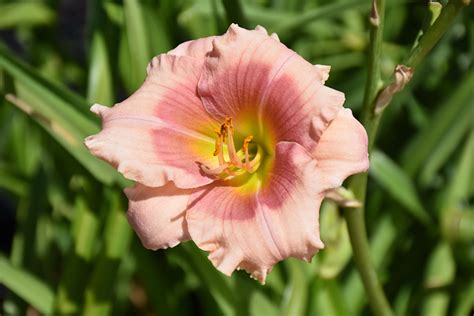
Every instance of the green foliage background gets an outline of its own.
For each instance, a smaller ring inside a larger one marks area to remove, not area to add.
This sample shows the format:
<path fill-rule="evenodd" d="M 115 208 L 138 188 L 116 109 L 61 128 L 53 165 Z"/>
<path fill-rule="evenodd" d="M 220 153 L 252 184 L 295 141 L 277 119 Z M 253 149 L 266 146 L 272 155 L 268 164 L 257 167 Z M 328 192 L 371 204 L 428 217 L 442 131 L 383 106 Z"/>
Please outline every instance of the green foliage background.
<path fill-rule="evenodd" d="M 88 110 L 92 103 L 111 105 L 124 99 L 139 86 L 144 78 L 146 65 L 153 56 L 167 51 L 185 40 L 223 33 L 232 20 L 252 28 L 259 24 L 280 35 L 281 41 L 311 62 L 332 65 L 331 77 L 327 84 L 346 93 L 346 106 L 360 113 L 367 72 L 367 61 L 369 0 L 246 0 L 241 2 L 212 0 L 37 1 L 0 1 L 0 272 L 0 313 L 23 315 L 32 308 L 43 314 L 130 315 L 361 315 L 369 313 L 366 296 L 352 259 L 352 252 L 344 220 L 335 204 L 325 203 L 321 212 L 322 238 L 327 248 L 315 256 L 311 264 L 289 259 L 277 265 L 263 287 L 241 271 L 229 278 L 216 271 L 202 252 L 189 242 L 172 249 L 153 252 L 144 249 L 125 220 L 126 201 L 121 189 L 130 184 L 109 166 L 90 155 L 82 144 L 83 138 L 100 130 L 99 122 Z M 474 304 L 474 197 L 473 170 L 474 138 L 474 10 L 469 6 L 457 19 L 426 60 L 417 68 L 413 80 L 393 101 L 385 113 L 371 160 L 366 215 L 372 258 L 396 315 L 468 315 Z M 421 30 L 427 27 L 428 10 L 425 2 L 391 0 L 387 4 L 381 67 L 383 78 L 391 77 L 395 66 L 406 57 Z"/>

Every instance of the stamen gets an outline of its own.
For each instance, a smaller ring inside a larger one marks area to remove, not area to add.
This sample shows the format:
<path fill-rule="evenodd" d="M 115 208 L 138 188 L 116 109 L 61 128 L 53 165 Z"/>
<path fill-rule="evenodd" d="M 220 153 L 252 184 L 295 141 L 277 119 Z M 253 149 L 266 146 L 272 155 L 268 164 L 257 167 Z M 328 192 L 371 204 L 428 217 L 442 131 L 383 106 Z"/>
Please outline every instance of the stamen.
<path fill-rule="evenodd" d="M 227 139 L 227 143 L 230 161 L 235 164 L 239 164 L 240 160 L 238 159 L 237 155 L 233 138 L 233 131 L 234 131 L 231 117 L 227 117 L 224 124 L 223 124 L 225 128 L 226 132 Z"/>
<path fill-rule="evenodd" d="M 255 171 L 254 168 L 255 167 L 259 165 L 261 161 L 261 157 L 262 159 L 260 152 L 257 152 L 257 154 L 254 159 L 249 162 L 248 166 L 247 171 L 251 173 Z"/>
<path fill-rule="evenodd" d="M 220 166 L 224 164 L 225 163 L 225 159 L 224 159 L 222 146 L 223 140 L 222 133 L 217 130 L 216 131 L 216 132 L 218 136 L 216 139 L 215 148 L 213 155 L 218 157 L 219 164 Z"/>
<path fill-rule="evenodd" d="M 224 164 L 212 169 L 205 165 L 201 165 L 202 170 L 208 174 L 211 175 L 218 175 L 225 171 L 229 166 L 229 164 L 228 163 L 224 163 Z"/>
<path fill-rule="evenodd" d="M 244 153 L 245 157 L 245 165 L 248 170 L 249 167 L 249 155 L 248 148 L 249 144 L 252 140 L 253 139 L 253 135 L 250 135 L 246 137 L 243 142 L 242 149 Z"/>
<path fill-rule="evenodd" d="M 201 164 L 201 168 L 207 175 L 215 176 L 225 180 L 245 173 L 246 172 L 253 173 L 258 167 L 261 161 L 261 153 L 258 146 L 257 154 L 250 162 L 249 148 L 249 144 L 253 139 L 253 135 L 249 135 L 244 139 L 241 150 L 236 151 L 233 137 L 234 135 L 234 129 L 231 117 L 227 117 L 224 122 L 220 127 L 221 128 L 215 130 L 217 136 L 215 144 L 215 148 L 213 155 L 218 157 L 219 166 L 215 168 L 211 168 Z M 229 161 L 225 161 L 223 145 L 226 145 L 227 147 Z M 242 155 L 244 160 L 242 163 Z"/>

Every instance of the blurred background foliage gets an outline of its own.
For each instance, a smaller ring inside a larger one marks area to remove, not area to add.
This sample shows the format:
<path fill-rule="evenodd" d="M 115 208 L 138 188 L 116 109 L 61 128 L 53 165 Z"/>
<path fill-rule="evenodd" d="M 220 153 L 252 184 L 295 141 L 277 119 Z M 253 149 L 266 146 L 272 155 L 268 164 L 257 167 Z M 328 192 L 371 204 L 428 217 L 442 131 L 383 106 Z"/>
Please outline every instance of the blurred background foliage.
<path fill-rule="evenodd" d="M 83 138 L 99 131 L 99 122 L 88 110 L 92 103 L 111 105 L 124 99 L 139 86 L 144 78 L 146 65 L 152 56 L 165 52 L 186 40 L 223 33 L 232 20 L 250 28 L 259 24 L 280 35 L 281 40 L 312 63 L 329 64 L 333 68 L 328 85 L 346 93 L 346 106 L 360 113 L 366 76 L 369 0 L 245 0 L 240 2 L 213 0 L 126 0 L 122 1 L 22 0 L 0 2 L 0 313 L 19 315 L 29 314 L 142 315 L 361 315 L 370 313 L 362 284 L 351 259 L 352 253 L 344 220 L 336 205 L 326 202 L 321 212 L 321 230 L 326 249 L 315 256 L 311 264 L 289 259 L 277 265 L 263 287 L 241 271 L 229 278 L 216 271 L 203 253 L 191 241 L 169 250 L 153 252 L 144 249 L 128 225 L 125 217 L 126 203 L 121 189 L 130 184 L 109 166 L 90 155 L 82 144 Z M 474 197 L 473 170 L 474 138 L 474 10 L 468 7 L 458 18 L 429 56 L 417 69 L 412 81 L 393 101 L 384 116 L 371 162 L 366 215 L 372 257 L 390 302 L 397 315 L 467 315 L 473 312 L 474 292 Z M 391 1 L 387 3 L 382 59 L 382 77 L 387 78 L 408 53 L 428 18 L 427 1 Z"/>

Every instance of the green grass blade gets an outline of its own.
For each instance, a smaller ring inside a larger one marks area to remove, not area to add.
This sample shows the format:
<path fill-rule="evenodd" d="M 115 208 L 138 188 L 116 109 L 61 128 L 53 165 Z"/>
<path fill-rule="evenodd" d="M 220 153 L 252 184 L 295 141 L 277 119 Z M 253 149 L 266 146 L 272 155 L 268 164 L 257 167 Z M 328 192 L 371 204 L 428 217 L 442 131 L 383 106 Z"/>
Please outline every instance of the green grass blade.
<path fill-rule="evenodd" d="M 130 86 L 126 87 L 131 91 L 136 90 L 142 83 L 146 74 L 146 67 L 152 56 L 147 38 L 149 38 L 143 11 L 145 6 L 142 2 L 133 0 L 124 0 L 124 16 L 126 37 L 126 41 L 128 45 L 128 55 L 129 59 L 127 60 L 128 68 L 125 72 L 126 76 L 130 76 Z"/>
<path fill-rule="evenodd" d="M 456 302 L 454 305 L 455 307 L 452 315 L 457 316 L 464 316 L 469 314 L 470 311 L 471 313 L 473 308 L 474 302 L 474 281 L 473 283 L 472 280 L 465 286 L 464 290 L 457 293 Z"/>
<path fill-rule="evenodd" d="M 455 274 L 455 264 L 450 246 L 447 242 L 440 242 L 434 250 L 431 255 L 428 261 L 428 265 L 425 278 L 424 284 L 426 288 L 440 288 L 448 285 L 454 280 Z"/>
<path fill-rule="evenodd" d="M 4 49 L 0 47 L 0 68 L 2 68 L 14 78 L 18 96 L 11 94 L 6 95 L 7 100 L 29 115 L 43 127 L 49 133 L 75 158 L 100 181 L 109 184 L 117 181 L 123 183 L 123 180 L 114 169 L 102 161 L 92 156 L 86 149 L 83 144 L 83 139 L 88 136 L 99 131 L 98 123 L 78 112 L 75 106 L 63 98 L 65 93 L 60 94 L 56 93 L 57 89 L 50 89 L 44 84 L 44 80 L 38 80 L 38 76 L 35 71 L 20 62 Z"/>
<path fill-rule="evenodd" d="M 83 315 L 93 315 L 98 316 L 105 315 L 109 315 L 112 311 L 115 292 L 114 290 L 118 272 L 122 257 L 127 254 L 132 235 L 132 231 L 124 214 L 121 210 L 122 208 L 118 195 L 112 193 L 110 196 L 111 209 L 107 218 L 104 236 L 104 248 L 98 260 L 96 260 L 96 264 L 89 284 L 85 291 L 85 301 L 83 311 Z"/>
<path fill-rule="evenodd" d="M 472 88 L 474 85 L 474 71 L 471 71 L 459 80 L 459 85 L 453 94 L 448 97 L 445 103 L 439 107 L 426 127 L 420 131 L 416 137 L 411 141 L 404 151 L 402 157 L 402 165 L 409 175 L 415 175 L 418 171 L 431 155 L 449 129 L 456 125 L 462 116 L 472 113 L 472 101 L 474 98 L 474 91 Z"/>
<path fill-rule="evenodd" d="M 469 137 L 461 153 L 459 161 L 457 165 L 456 170 L 447 188 L 447 193 L 443 200 L 442 207 L 443 210 L 457 207 L 455 206 L 464 200 L 468 200 L 470 196 L 470 187 L 474 181 L 473 174 L 474 176 L 474 163 L 473 159 L 474 149 L 474 130 L 471 130 Z"/>
<path fill-rule="evenodd" d="M 370 251 L 374 264 L 378 271 L 381 271 L 384 266 L 390 258 L 394 250 L 394 246 L 397 236 L 397 232 L 395 224 L 388 214 L 384 216 L 384 217 L 377 221 L 375 226 L 376 228 L 370 239 Z M 367 301 L 365 293 L 360 277 L 355 269 L 353 269 L 348 277 L 343 289 L 347 302 L 350 311 L 349 315 L 359 315 Z"/>
<path fill-rule="evenodd" d="M 243 27 L 247 27 L 247 20 L 245 16 L 243 5 L 241 0 L 222 0 L 224 8 L 226 13 L 227 19 L 229 25 L 232 23 L 236 23 Z"/>
<path fill-rule="evenodd" d="M 99 29 L 95 29 L 92 36 L 91 48 L 89 73 L 87 94 L 87 98 L 90 103 L 98 103 L 106 105 L 112 105 L 114 102 L 114 96 L 112 74 L 109 58 L 107 44 L 103 32 Z"/>
<path fill-rule="evenodd" d="M 474 106 L 466 106 L 465 112 L 460 117 L 457 123 L 450 127 L 445 133 L 438 143 L 436 147 L 422 167 L 419 180 L 422 185 L 427 185 L 431 183 L 443 165 L 445 165 L 448 160 L 454 153 L 456 148 L 458 147 L 466 133 L 474 127 Z M 470 104 L 467 101 L 466 104 Z"/>
<path fill-rule="evenodd" d="M 150 304 L 156 314 L 169 315 L 177 314 L 175 305 L 180 303 L 175 301 L 173 296 L 174 292 L 173 281 L 175 281 L 173 271 L 165 262 L 154 260 L 153 255 L 149 250 L 145 249 L 141 243 L 136 238 L 132 244 L 132 252 L 136 260 L 137 279 L 148 294 Z"/>
<path fill-rule="evenodd" d="M 401 204 L 415 217 L 421 222 L 426 225 L 430 224 L 431 220 L 423 206 L 419 198 L 415 187 L 409 176 L 405 173 L 403 169 L 394 162 L 387 156 L 380 151 L 374 150 L 370 157 L 371 161 L 371 165 L 369 171 L 371 176 L 382 186 Z"/>
<path fill-rule="evenodd" d="M 449 292 L 442 288 L 451 284 L 454 280 L 456 267 L 451 250 L 450 245 L 446 242 L 441 242 L 433 251 L 428 261 L 428 266 L 426 272 L 424 284 L 426 288 L 431 290 L 428 294 L 422 306 L 422 316 L 442 316 L 447 314 L 450 297 Z"/>
<path fill-rule="evenodd" d="M 99 223 L 95 215 L 89 211 L 83 200 L 79 199 L 76 204 L 72 229 L 74 237 L 74 246 L 71 250 L 67 258 L 62 277 L 58 288 L 55 309 L 58 314 L 78 314 L 80 310 L 83 300 L 83 294 L 89 272 L 89 264 L 96 246 Z"/>
<path fill-rule="evenodd" d="M 38 1 L 34 2 L 30 1 L 19 1 L 15 3 L 4 3 L 0 4 L 1 19 L 0 20 L 0 29 L 11 28 L 21 26 L 35 26 L 52 24 L 55 19 L 55 13 L 46 5 Z"/>
<path fill-rule="evenodd" d="M 337 206 L 335 204 L 326 201 L 323 205 L 321 212 L 320 226 L 321 228 L 321 237 L 326 246 L 324 251 L 317 255 L 320 257 L 319 271 L 319 277 L 326 279 L 331 279 L 336 277 L 348 263 L 352 254 L 352 250 L 345 220 L 339 214 Z"/>
<path fill-rule="evenodd" d="M 145 9 L 143 13 L 145 19 L 148 38 L 149 47 L 151 56 L 159 55 L 157 54 L 165 53 L 173 48 L 171 37 L 171 30 L 167 26 L 164 19 L 164 14 L 165 8 L 159 7 L 154 2 L 153 5 L 149 4 L 143 8 Z"/>
<path fill-rule="evenodd" d="M 368 8 L 370 4 L 366 1 L 360 0 L 350 0 L 348 1 L 343 1 L 327 4 L 327 5 L 310 10 L 307 11 L 302 14 L 297 15 L 293 18 L 279 25 L 275 32 L 277 32 L 283 39 L 290 36 L 295 31 L 302 28 L 311 22 L 321 18 L 329 18 L 338 15 L 342 12 L 346 10 L 358 8 Z"/>
<path fill-rule="evenodd" d="M 36 277 L 30 274 L 30 273 L 12 265 L 6 258 L 0 255 L 0 283 L 2 283 L 17 295 L 33 306 L 40 312 L 47 315 L 52 315 L 53 311 L 53 306 L 54 296 L 51 288 Z"/>
<path fill-rule="evenodd" d="M 446 192 L 441 202 L 440 216 L 442 224 L 442 231 L 449 240 L 454 241 L 464 240 L 468 242 L 474 240 L 474 211 L 468 209 L 464 209 L 460 206 L 469 204 L 467 202 L 471 196 L 470 189 L 474 180 L 473 176 L 474 168 L 473 156 L 474 150 L 474 131 L 471 131 L 470 136 L 464 147 L 454 173 L 447 187 Z"/>
<path fill-rule="evenodd" d="M 89 109 L 91 104 L 81 96 L 68 89 L 64 85 L 43 76 L 35 69 L 21 61 L 2 44 L 0 42 L 0 71 L 2 69 L 17 81 L 25 82 L 28 86 L 37 85 L 48 91 L 64 102 L 73 106 L 77 111 L 89 115 L 90 113 Z"/>
<path fill-rule="evenodd" d="M 290 258 L 285 261 L 285 265 L 289 271 L 289 281 L 288 288 L 285 290 L 286 294 L 282 303 L 282 309 L 281 316 L 303 315 L 305 312 L 307 307 L 308 293 L 308 285 L 306 277 L 304 272 L 301 268 L 302 262 L 297 261 L 296 259 Z"/>
<path fill-rule="evenodd" d="M 89 33 L 89 49 L 88 53 L 89 61 L 89 67 L 87 84 L 87 99 L 91 104 L 96 103 L 107 105 L 112 105 L 114 102 L 114 79 L 113 81 L 114 70 L 111 63 L 111 59 L 114 41 L 117 38 L 112 36 L 112 29 L 110 25 L 110 21 L 107 17 L 104 7 L 107 6 L 102 2 L 90 2 L 87 17 Z"/>
<path fill-rule="evenodd" d="M 25 179 L 23 179 L 17 175 L 13 174 L 11 170 L 12 168 L 5 164 L 0 163 L 0 188 L 11 192 L 18 196 L 25 196 L 27 192 L 27 183 Z"/>
<path fill-rule="evenodd" d="M 183 260 L 187 261 L 192 270 L 206 287 L 219 306 L 223 314 L 228 315 L 232 315 L 236 314 L 239 307 L 237 303 L 238 299 L 234 290 L 230 283 L 230 279 L 215 269 L 202 251 L 193 244 L 189 243 L 185 243 L 180 246 L 181 249 L 175 249 L 178 250 L 184 250 L 185 253 L 181 253 Z"/>
<path fill-rule="evenodd" d="M 273 315 L 278 315 L 279 310 L 272 300 L 271 300 L 260 291 L 254 291 L 250 299 L 250 316 Z"/>

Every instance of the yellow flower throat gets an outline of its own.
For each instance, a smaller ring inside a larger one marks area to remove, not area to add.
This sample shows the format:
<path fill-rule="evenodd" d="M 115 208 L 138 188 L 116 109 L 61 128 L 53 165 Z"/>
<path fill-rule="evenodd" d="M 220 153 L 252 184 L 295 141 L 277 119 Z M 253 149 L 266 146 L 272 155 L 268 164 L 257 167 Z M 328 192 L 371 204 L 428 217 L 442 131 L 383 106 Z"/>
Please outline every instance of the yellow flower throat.
<path fill-rule="evenodd" d="M 253 139 L 253 135 L 250 135 L 244 138 L 241 149 L 238 152 L 235 147 L 234 136 L 234 129 L 231 117 L 227 117 L 218 129 L 215 130 L 217 135 L 215 143 L 215 148 L 213 155 L 218 158 L 219 166 L 215 168 L 211 168 L 205 165 L 202 165 L 202 170 L 207 174 L 218 178 L 227 179 L 246 173 L 254 173 L 258 168 L 262 159 L 262 149 L 257 144 L 257 150 L 255 155 L 250 160 L 249 146 Z M 227 151 L 227 161 L 225 157 L 225 151 Z"/>

